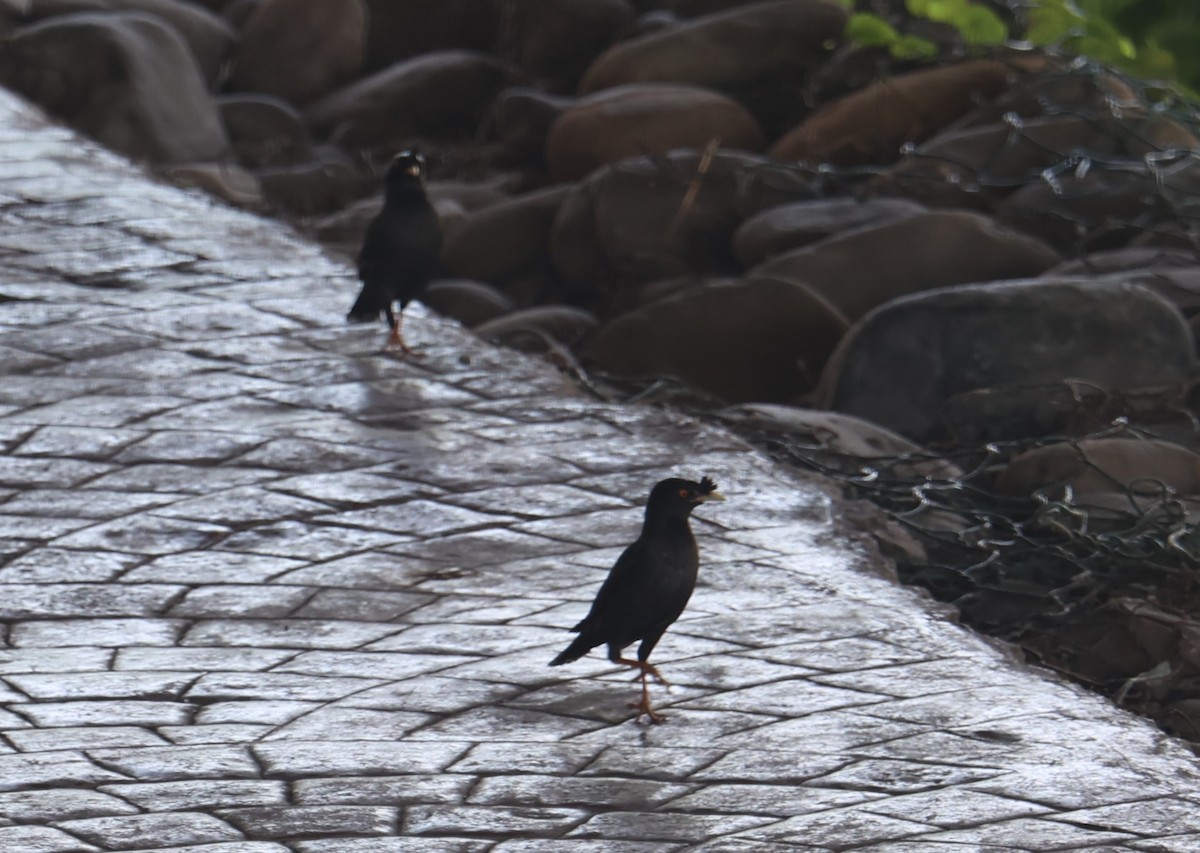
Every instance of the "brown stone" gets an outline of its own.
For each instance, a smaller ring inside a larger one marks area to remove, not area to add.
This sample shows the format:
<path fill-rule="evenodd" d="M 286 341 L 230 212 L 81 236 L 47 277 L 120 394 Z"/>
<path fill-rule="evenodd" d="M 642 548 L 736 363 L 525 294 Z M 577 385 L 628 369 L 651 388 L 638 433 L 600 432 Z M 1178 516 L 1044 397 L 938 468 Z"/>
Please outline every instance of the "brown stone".
<path fill-rule="evenodd" d="M 1162 440 L 1131 437 L 1084 438 L 1076 442 L 1054 444 L 1032 449 L 1016 456 L 998 475 L 995 485 L 996 492 L 1005 495 L 1025 497 L 1043 489 L 1055 497 L 1068 487 L 1078 498 L 1097 494 L 1133 492 L 1139 494 L 1161 496 L 1163 484 L 1181 495 L 1200 495 L 1200 455 L 1182 446 Z"/>
<path fill-rule="evenodd" d="M 467 215 L 453 234 L 448 236 L 443 247 L 442 257 L 447 269 L 456 276 L 490 282 L 502 281 L 531 267 L 546 257 L 549 234 L 561 203 L 572 187 L 553 187 L 486 207 Z"/>
<path fill-rule="evenodd" d="M 476 326 L 509 313 L 515 308 L 513 301 L 498 289 L 482 282 L 458 279 L 440 279 L 429 283 L 421 297 L 421 301 L 436 312 L 454 318 L 467 327 Z"/>
<path fill-rule="evenodd" d="M 670 376 L 729 402 L 759 401 L 778 402 L 792 400 L 809 389 L 825 360 L 848 326 L 834 309 L 801 283 L 766 277 L 757 277 L 724 284 L 711 284 L 662 299 L 611 320 L 597 334 L 591 348 L 591 362 L 599 369 L 622 375 L 638 377 Z"/>
<path fill-rule="evenodd" d="M 514 312 L 488 321 L 473 327 L 473 331 L 482 338 L 520 348 L 539 351 L 545 348 L 545 337 L 568 346 L 578 346 L 599 326 L 596 318 L 589 312 L 574 306 L 562 305 L 544 305 Z"/>
<path fill-rule="evenodd" d="M 499 30 L 499 5 L 492 0 L 365 0 L 368 12 L 368 70 L 375 71 L 422 54 L 446 50 L 490 51 L 496 43 Z"/>
<path fill-rule="evenodd" d="M 216 101 L 223 122 L 239 162 L 248 167 L 296 165 L 313 159 L 313 151 L 302 116 L 286 102 L 272 96 L 251 94 L 220 96 Z"/>
<path fill-rule="evenodd" d="M 810 164 L 829 163 L 842 166 L 890 162 L 895 159 L 904 143 L 923 141 L 985 101 L 992 99 L 1025 74 L 1009 63 L 992 60 L 981 60 L 901 74 L 872 84 L 823 107 L 776 142 L 768 151 L 773 158 L 798 161 Z"/>
<path fill-rule="evenodd" d="M 359 74 L 365 64 L 366 11 L 362 0 L 262 0 L 243 28 L 236 52 L 231 84 L 232 89 L 274 95 L 301 106 L 330 93 Z"/>
<path fill-rule="evenodd" d="M 633 10 L 628 0 L 515 0 L 506 5 L 506 26 L 502 29 L 501 51 L 520 67 L 539 79 L 545 80 L 557 91 L 572 91 L 580 77 L 595 57 L 612 44 L 623 28 L 627 27 L 634 17 Z"/>
<path fill-rule="evenodd" d="M 564 182 L 578 180 L 602 165 L 640 154 L 662 154 L 677 148 L 702 148 L 715 141 L 726 149 L 758 151 L 762 143 L 762 134 L 755 119 L 738 102 L 711 91 L 692 86 L 653 84 L 637 84 L 611 88 L 583 98 L 562 113 L 550 128 L 546 144 L 546 161 L 552 180 Z"/>
<path fill-rule="evenodd" d="M 498 161 L 530 168 L 544 168 L 545 141 L 551 126 L 564 111 L 575 102 L 573 98 L 554 96 L 531 87 L 515 87 L 505 90 L 498 95 L 492 110 L 491 118 L 497 139 Z"/>
<path fill-rule="evenodd" d="M 1161 195 L 1158 180 L 1154 175 L 1118 170 L 1097 170 L 1082 175 L 1065 174 L 1052 181 L 1032 181 L 1006 197 L 996 205 L 996 221 L 1017 230 L 1034 235 L 1068 255 L 1094 252 L 1124 246 L 1154 223 L 1175 218 L 1175 212 Z"/>
<path fill-rule="evenodd" d="M 872 309 L 895 298 L 923 291 L 973 282 L 986 282 L 1035 276 L 1059 262 L 1058 254 L 1042 243 L 1023 234 L 999 226 L 986 217 L 965 211 L 932 211 L 887 224 L 843 234 L 811 246 L 784 253 L 755 268 L 757 272 L 802 279 L 853 321 Z"/>
<path fill-rule="evenodd" d="M 782 69 L 801 71 L 824 57 L 841 36 L 849 13 L 833 0 L 773 0 L 706 16 L 614 45 L 598 57 L 586 72 L 578 89 L 583 94 L 624 84 L 658 82 L 689 84 L 721 90 Z"/>
<path fill-rule="evenodd" d="M 590 305 L 622 300 L 622 292 L 631 285 L 678 276 L 725 275 L 742 271 L 730 249 L 730 235 L 747 212 L 813 195 L 804 177 L 753 155 L 719 150 L 711 159 L 696 151 L 678 149 L 665 156 L 630 158 L 598 169 L 566 197 L 555 223 L 550 242 L 552 259 L 570 293 L 570 300 Z"/>
<path fill-rule="evenodd" d="M 473 138 L 495 97 L 509 82 L 509 75 L 499 63 L 486 56 L 465 51 L 442 51 L 401 62 L 360 80 L 312 104 L 305 113 L 310 123 L 321 136 L 336 135 L 340 142 L 351 147 L 373 147 L 394 151 L 412 143 L 414 138 L 447 141 Z"/>
<path fill-rule="evenodd" d="M 269 201 L 290 213 L 307 216 L 327 214 L 344 206 L 359 192 L 367 180 L 347 162 L 314 160 L 305 164 L 263 168 L 252 171 Z"/>
<path fill-rule="evenodd" d="M 733 237 L 734 252 L 742 263 L 751 267 L 781 253 L 809 245 L 844 232 L 900 221 L 927 211 L 922 205 L 903 199 L 880 198 L 861 200 L 850 198 L 830 198 L 802 201 L 770 208 L 748 219 L 739 226 Z"/>

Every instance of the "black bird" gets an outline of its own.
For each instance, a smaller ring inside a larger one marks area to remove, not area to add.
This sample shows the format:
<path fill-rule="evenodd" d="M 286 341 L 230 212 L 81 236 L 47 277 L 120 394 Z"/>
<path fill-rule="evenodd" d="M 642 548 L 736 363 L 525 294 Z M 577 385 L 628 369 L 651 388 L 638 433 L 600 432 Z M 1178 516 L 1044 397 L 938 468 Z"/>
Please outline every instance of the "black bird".
<path fill-rule="evenodd" d="M 607 644 L 609 661 L 638 669 L 642 685 L 641 700 L 629 705 L 656 724 L 666 718 L 652 710 L 649 700 L 647 675 L 667 687 L 667 681 L 647 659 L 666 629 L 681 615 L 695 587 L 699 562 L 697 545 L 687 520 L 694 508 L 705 501 L 725 501 L 712 480 L 705 476 L 699 483 L 677 478 L 665 479 L 654 486 L 647 502 L 641 535 L 620 556 L 599 591 L 587 616 L 571 629 L 580 636 L 549 663 L 552 667 L 575 661 L 599 645 Z M 641 639 L 636 661 L 621 657 L 622 649 Z"/>
<path fill-rule="evenodd" d="M 420 296 L 429 280 L 438 273 L 442 237 L 438 218 L 425 193 L 425 158 L 415 151 L 403 151 L 395 157 L 386 175 L 384 207 L 368 226 L 358 258 L 358 274 L 363 284 L 360 294 L 347 316 L 350 321 L 371 321 L 384 313 L 391 331 L 387 346 L 399 346 L 406 354 L 414 353 L 404 342 L 401 332 L 402 311 L 408 302 Z M 400 312 L 394 310 L 394 302 L 399 302 Z"/>

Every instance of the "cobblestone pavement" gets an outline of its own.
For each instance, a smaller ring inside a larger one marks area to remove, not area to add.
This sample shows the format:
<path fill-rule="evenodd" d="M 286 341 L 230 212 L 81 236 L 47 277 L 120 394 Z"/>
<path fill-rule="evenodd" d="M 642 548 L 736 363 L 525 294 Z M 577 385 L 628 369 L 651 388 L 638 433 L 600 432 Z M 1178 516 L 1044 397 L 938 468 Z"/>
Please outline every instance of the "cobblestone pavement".
<path fill-rule="evenodd" d="M 1077 850 L 1200 851 L 1200 774 L 1185 748 L 1098 698 L 1025 667 L 953 624 L 932 605 L 872 572 L 869 554 L 837 530 L 825 491 L 777 469 L 727 433 L 654 410 L 592 403 L 546 365 L 477 342 L 453 325 L 417 312 L 410 333 L 427 357 L 410 362 L 379 354 L 383 327 L 349 328 L 340 319 L 356 288 L 349 271 L 279 226 L 142 178 L 137 171 L 3 95 L 0 109 L 0 531 L 0 852 L 151 850 L 196 853 L 391 853 L 395 851 L 904 851 Z M 715 476 L 730 502 L 700 509 L 702 580 L 688 612 L 661 642 L 655 658 L 677 687 L 655 697 L 671 719 L 660 727 L 630 722 L 634 684 L 595 654 L 566 668 L 547 668 L 622 546 L 634 536 L 647 488 L 666 472 Z"/>

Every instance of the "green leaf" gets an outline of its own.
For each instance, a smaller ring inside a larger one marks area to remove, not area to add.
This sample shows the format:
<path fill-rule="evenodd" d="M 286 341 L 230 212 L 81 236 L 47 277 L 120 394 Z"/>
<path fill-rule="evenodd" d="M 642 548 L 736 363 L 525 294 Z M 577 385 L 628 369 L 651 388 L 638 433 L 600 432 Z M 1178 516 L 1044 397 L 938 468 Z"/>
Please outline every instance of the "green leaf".
<path fill-rule="evenodd" d="M 952 25 L 969 44 L 1002 44 L 1008 37 L 1007 28 L 1001 19 L 989 9 L 966 0 L 906 0 L 906 7 L 911 14 L 937 22 Z"/>
<path fill-rule="evenodd" d="M 952 23 L 964 13 L 969 5 L 965 0 L 906 0 L 906 8 L 911 14 L 941 23 Z"/>
<path fill-rule="evenodd" d="M 905 35 L 899 37 L 895 43 L 890 47 L 890 54 L 899 59 L 919 59 L 936 57 L 938 53 L 938 47 L 934 42 L 911 35 Z"/>
<path fill-rule="evenodd" d="M 1004 22 L 991 10 L 981 6 L 971 6 L 962 16 L 954 22 L 967 44 L 986 45 L 1004 44 L 1008 37 L 1008 29 Z"/>
<path fill-rule="evenodd" d="M 1082 17 L 1061 6 L 1041 6 L 1031 13 L 1031 24 L 1024 38 L 1039 46 L 1052 46 L 1057 45 L 1068 37 L 1081 31 L 1086 21 Z"/>
<path fill-rule="evenodd" d="M 1029 28 L 1021 37 L 1037 45 L 1056 48 L 1068 53 L 1082 55 L 1139 77 L 1170 81 L 1178 90 L 1190 92 L 1200 83 L 1200 52 L 1195 49 L 1200 40 L 1200 17 L 1196 16 L 1197 0 L 1026 0 L 1029 11 Z M 912 0 L 916 2 L 934 2 L 930 0 Z"/>
<path fill-rule="evenodd" d="M 886 21 L 874 15 L 862 13 L 850 16 L 845 31 L 846 38 L 859 46 L 890 46 L 896 43 L 900 38 L 899 33 Z"/>

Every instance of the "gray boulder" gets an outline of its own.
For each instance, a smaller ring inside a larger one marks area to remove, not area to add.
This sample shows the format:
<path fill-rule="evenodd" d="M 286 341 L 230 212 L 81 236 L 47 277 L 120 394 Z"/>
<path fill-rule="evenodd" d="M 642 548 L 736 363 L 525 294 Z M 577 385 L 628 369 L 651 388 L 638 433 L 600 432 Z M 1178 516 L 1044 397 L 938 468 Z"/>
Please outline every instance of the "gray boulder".
<path fill-rule="evenodd" d="M 307 163 L 313 159 L 313 150 L 302 116 L 288 103 L 272 96 L 253 94 L 219 96 L 216 100 L 222 121 L 231 140 L 234 153 L 242 165 L 256 168 Z"/>
<path fill-rule="evenodd" d="M 1067 279 L 991 283 L 936 290 L 892 301 L 869 313 L 850 330 L 831 357 L 821 378 L 818 396 L 820 405 L 873 421 L 921 442 L 937 437 L 945 432 L 938 413 L 941 403 L 954 395 L 981 388 L 1047 384 L 1071 378 L 1092 382 L 1111 390 L 1174 383 L 1189 377 L 1197 367 L 1190 330 L 1175 306 L 1142 286 L 1110 282 L 1091 282 Z"/>
<path fill-rule="evenodd" d="M 57 16 L 13 32 L 0 53 L 0 82 L 102 143 L 133 158 L 163 164 L 217 160 L 227 153 L 229 143 L 198 64 L 180 34 L 156 17 L 138 13 L 87 13 Z"/>
<path fill-rule="evenodd" d="M 496 59 L 466 51 L 440 51 L 398 63 L 360 80 L 310 105 L 305 114 L 317 134 L 334 137 L 350 147 L 374 147 L 395 150 L 419 138 L 444 141 L 459 141 L 473 138 L 497 94 L 510 83 L 509 74 Z"/>
<path fill-rule="evenodd" d="M 1046 277 L 1087 276 L 1102 278 L 1118 278 L 1144 285 L 1170 300 L 1188 316 L 1200 314 L 1200 260 L 1193 249 L 1175 249 L 1159 247 L 1129 247 L 1112 251 L 1091 253 L 1083 258 L 1065 262 L 1047 271 Z"/>
<path fill-rule="evenodd" d="M 596 56 L 611 45 L 618 35 L 633 20 L 634 12 L 628 0 L 511 0 L 508 4 L 506 26 L 501 29 L 501 52 L 530 74 L 546 81 L 558 91 L 572 91 L 579 78 Z"/>
<path fill-rule="evenodd" d="M 262 0 L 244 25 L 237 47 L 231 83 L 232 89 L 270 94 L 301 106 L 330 93 L 359 74 L 365 65 L 366 10 L 361 0 Z"/>
<path fill-rule="evenodd" d="M 184 40 L 201 70 L 203 78 L 210 89 L 215 90 L 220 82 L 222 67 L 232 51 L 236 36 L 230 24 L 219 16 L 193 3 L 180 0 L 30 0 L 26 13 L 28 20 L 37 21 L 67 14 L 99 12 L 138 12 L 155 16 L 173 28 Z"/>

